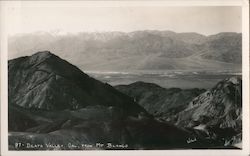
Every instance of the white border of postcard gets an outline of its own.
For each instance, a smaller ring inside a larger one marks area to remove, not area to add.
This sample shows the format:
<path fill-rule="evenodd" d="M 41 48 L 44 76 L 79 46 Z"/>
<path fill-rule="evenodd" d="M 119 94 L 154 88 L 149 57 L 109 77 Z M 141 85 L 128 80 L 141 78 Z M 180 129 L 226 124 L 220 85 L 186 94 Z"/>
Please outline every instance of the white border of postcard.
<path fill-rule="evenodd" d="M 51 155 L 55 156 L 82 155 L 98 155 L 112 156 L 119 155 L 123 156 L 127 155 L 134 156 L 140 155 L 144 156 L 155 155 L 160 156 L 167 155 L 176 156 L 178 155 L 193 156 L 197 155 L 208 156 L 222 155 L 227 156 L 246 156 L 250 154 L 249 149 L 249 110 L 249 0 L 167 0 L 155 1 L 151 0 L 129 1 L 73 1 L 67 0 L 69 1 L 0 1 L 0 29 L 1 67 L 1 93 L 1 155 L 4 156 L 35 156 Z M 7 117 L 8 108 L 7 110 L 8 102 L 8 79 L 7 81 L 8 69 L 7 39 L 8 29 L 8 19 L 8 8 L 14 6 L 20 7 L 25 6 L 62 6 L 72 7 L 77 6 L 105 7 L 138 6 L 170 6 L 242 6 L 242 34 L 243 38 L 242 51 L 243 56 L 242 67 L 243 93 L 243 139 L 242 150 L 221 149 L 219 150 L 146 150 L 108 151 L 8 151 L 8 126 Z"/>

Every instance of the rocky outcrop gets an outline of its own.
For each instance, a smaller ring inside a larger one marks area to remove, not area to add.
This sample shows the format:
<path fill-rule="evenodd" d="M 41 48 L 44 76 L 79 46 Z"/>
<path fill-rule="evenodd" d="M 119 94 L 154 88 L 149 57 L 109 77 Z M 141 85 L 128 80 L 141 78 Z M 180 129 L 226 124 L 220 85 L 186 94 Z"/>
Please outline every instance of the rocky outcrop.
<path fill-rule="evenodd" d="M 154 84 L 138 82 L 128 85 L 124 85 L 116 86 L 116 89 L 132 97 L 150 113 L 159 119 L 170 122 L 189 131 L 195 138 L 198 136 L 202 138 L 208 138 L 224 146 L 237 146 L 241 143 L 242 129 L 242 82 L 240 77 L 235 76 L 235 77 L 228 78 L 219 82 L 212 88 L 208 90 L 198 89 L 191 89 L 185 90 L 174 88 L 166 89 Z"/>
<path fill-rule="evenodd" d="M 177 118 L 176 125 L 183 127 L 199 128 L 210 133 L 210 137 L 214 137 L 222 140 L 228 145 L 233 144 L 240 142 L 240 138 L 242 131 L 242 82 L 240 77 L 232 77 L 219 82 L 215 87 L 210 90 L 205 92 L 191 101 L 186 109 L 181 112 L 177 114 Z"/>
<path fill-rule="evenodd" d="M 205 92 L 191 101 L 186 109 L 178 114 L 179 118 L 177 124 L 184 126 L 197 126 L 195 125 L 189 125 L 195 121 L 197 125 L 198 124 L 217 125 L 221 128 L 226 128 L 230 127 L 234 128 L 238 127 L 241 128 L 242 108 L 242 100 L 241 91 L 242 83 L 240 77 L 232 77 L 218 83 L 217 85 L 210 90 Z"/>

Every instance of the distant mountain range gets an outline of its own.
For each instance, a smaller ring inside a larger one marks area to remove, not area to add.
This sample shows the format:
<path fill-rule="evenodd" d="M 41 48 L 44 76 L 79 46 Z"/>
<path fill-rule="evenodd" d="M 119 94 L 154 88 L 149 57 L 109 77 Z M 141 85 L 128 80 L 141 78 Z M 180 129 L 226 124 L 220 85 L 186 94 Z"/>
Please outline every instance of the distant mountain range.
<path fill-rule="evenodd" d="M 143 31 L 137 31 L 128 33 L 120 32 L 86 33 L 62 35 L 58 35 L 46 33 L 36 33 L 19 35 L 13 36 L 9 38 L 9 58 L 13 58 L 21 56 L 33 54 L 36 51 L 50 50 L 59 56 L 68 60 L 82 69 L 86 71 L 122 71 L 145 70 L 228 70 L 241 71 L 242 44 L 241 33 L 221 33 L 214 35 L 206 36 L 195 33 L 177 33 L 169 31 L 152 31 L 147 30 Z"/>
<path fill-rule="evenodd" d="M 165 89 L 153 84 L 144 84 L 141 82 L 133 84 L 136 95 L 125 93 L 126 86 L 123 86 L 123 91 L 119 91 L 111 86 L 94 79 L 90 77 L 75 66 L 55 55 L 47 51 L 35 53 L 31 56 L 22 57 L 8 61 L 8 78 L 9 76 L 8 99 L 9 103 L 8 110 L 9 146 L 9 150 L 50 150 L 71 149 L 75 150 L 84 149 L 172 149 L 195 148 L 234 148 L 229 140 L 235 137 L 238 142 L 241 140 L 240 132 L 241 128 L 239 124 L 241 120 L 241 103 L 237 103 L 241 96 L 241 80 L 233 78 L 218 83 L 210 92 L 214 99 L 204 100 L 203 96 L 207 96 L 205 90 L 197 89 L 184 90 L 178 89 Z M 208 134 L 206 130 L 195 128 L 195 126 L 202 126 L 207 123 L 209 128 L 213 128 L 212 135 Z M 211 122 L 204 122 L 210 119 L 214 115 L 206 114 L 208 110 L 214 111 L 218 121 L 215 117 Z M 224 136 L 217 134 L 229 130 L 222 128 L 230 128 L 230 134 Z M 171 114 L 172 118 L 167 123 L 164 114 Z M 179 113 L 174 115 L 166 112 L 173 110 Z M 181 113 L 187 110 L 192 110 L 192 114 Z M 198 123 L 191 126 L 187 125 L 185 121 L 192 123 Z M 154 112 L 150 111 L 150 106 L 148 102 L 152 103 L 152 107 Z M 103 143 L 105 146 L 96 146 L 96 143 Z M 155 116 L 156 107 L 159 111 L 158 116 Z M 23 145 L 16 145 L 17 141 L 23 143 Z M 93 145 L 93 147 L 87 147 L 82 145 Z M 52 144 L 61 146 L 47 146 Z M 40 147 L 31 147 L 32 144 Z M 196 118 L 191 117 L 193 113 Z M 76 146 L 69 146 L 70 143 Z M 209 125 L 217 125 L 212 127 Z M 228 140 L 229 144 L 225 144 Z M 197 117 L 199 122 L 196 121 Z"/>

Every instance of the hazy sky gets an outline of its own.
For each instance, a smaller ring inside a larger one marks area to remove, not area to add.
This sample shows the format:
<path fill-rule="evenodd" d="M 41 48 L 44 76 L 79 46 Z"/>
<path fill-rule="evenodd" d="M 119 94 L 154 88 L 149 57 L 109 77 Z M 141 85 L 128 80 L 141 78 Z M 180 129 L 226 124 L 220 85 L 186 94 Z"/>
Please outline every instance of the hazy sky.
<path fill-rule="evenodd" d="M 208 7 L 137 7 L 92 7 L 29 7 L 21 6 L 23 7 L 11 8 L 9 13 L 11 24 L 9 26 L 11 34 L 22 33 L 26 33 L 38 31 L 45 31 L 49 32 L 58 31 L 69 32 L 76 33 L 74 32 L 99 31 L 123 31 L 127 32 L 131 31 L 148 29 L 151 30 L 171 30 L 177 32 L 196 32 L 207 35 L 214 34 L 221 32 L 241 32 L 241 7 L 235 7 L 226 6 L 222 7 L 216 7 L 212 6 Z"/>

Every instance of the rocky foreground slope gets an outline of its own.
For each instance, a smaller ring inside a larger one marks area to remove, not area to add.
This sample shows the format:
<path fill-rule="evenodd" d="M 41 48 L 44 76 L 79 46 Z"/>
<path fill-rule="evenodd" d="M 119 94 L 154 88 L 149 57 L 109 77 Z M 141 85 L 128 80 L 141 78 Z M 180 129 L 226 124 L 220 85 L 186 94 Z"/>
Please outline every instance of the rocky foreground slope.
<path fill-rule="evenodd" d="M 225 144 L 233 144 L 241 142 L 242 130 L 242 81 L 240 77 L 232 77 L 219 82 L 215 87 L 214 87 L 195 98 L 191 101 L 186 109 L 176 115 L 176 125 L 183 127 L 188 127 L 202 130 L 211 133 L 210 136 L 213 135 L 219 139 L 225 140 Z"/>
<path fill-rule="evenodd" d="M 115 86 L 118 90 L 136 99 L 136 101 L 153 115 L 159 119 L 168 121 L 180 127 L 186 128 L 197 133 L 204 132 L 204 136 L 208 138 L 212 138 L 226 145 L 233 145 L 241 142 L 242 130 L 242 82 L 240 77 L 232 77 L 221 81 L 211 89 L 206 91 L 198 89 L 183 90 L 174 88 L 165 89 L 153 84 L 139 82 L 128 85 Z"/>
<path fill-rule="evenodd" d="M 9 90 L 8 124 L 9 132 L 9 149 L 14 150 L 67 149 L 158 149 L 181 148 L 187 148 L 190 146 L 187 142 L 188 138 L 192 137 L 191 133 L 185 130 L 164 122 L 157 121 L 130 97 L 118 91 L 109 85 L 96 80 L 85 74 L 76 67 L 47 51 L 43 52 L 39 52 L 31 56 L 18 58 L 8 62 Z"/>

